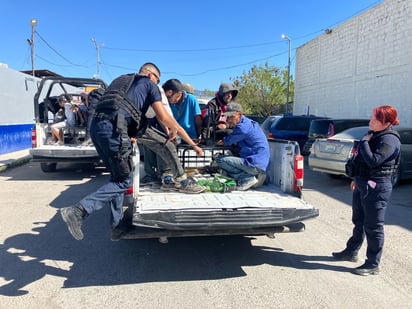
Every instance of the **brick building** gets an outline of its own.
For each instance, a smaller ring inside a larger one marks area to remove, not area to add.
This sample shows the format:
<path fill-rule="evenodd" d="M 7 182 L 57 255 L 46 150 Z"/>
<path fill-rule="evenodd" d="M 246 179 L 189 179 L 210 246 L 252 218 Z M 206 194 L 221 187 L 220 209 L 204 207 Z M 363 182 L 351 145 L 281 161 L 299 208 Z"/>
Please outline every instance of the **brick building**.
<path fill-rule="evenodd" d="M 334 28 L 330 29 L 320 36 L 299 47 L 296 52 L 295 90 L 294 103 L 294 114 L 308 113 L 331 117 L 350 118 L 369 117 L 374 106 L 389 104 L 395 106 L 398 110 L 402 125 L 412 126 L 412 0 L 384 0 L 383 2 Z"/>

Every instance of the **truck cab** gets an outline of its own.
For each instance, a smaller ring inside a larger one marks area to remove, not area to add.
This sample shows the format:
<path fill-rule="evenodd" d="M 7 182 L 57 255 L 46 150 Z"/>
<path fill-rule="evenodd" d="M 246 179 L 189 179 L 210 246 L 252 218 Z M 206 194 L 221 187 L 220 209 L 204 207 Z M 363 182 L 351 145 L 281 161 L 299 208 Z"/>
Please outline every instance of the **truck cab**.
<path fill-rule="evenodd" d="M 42 79 L 34 98 L 34 108 L 35 122 L 32 132 L 32 148 L 29 150 L 34 162 L 40 162 L 41 170 L 46 173 L 55 171 L 58 163 L 71 162 L 97 164 L 100 160 L 93 144 L 86 141 L 87 137 L 88 123 L 87 119 L 78 122 L 73 126 L 64 128 L 62 133 L 64 141 L 64 145 L 50 144 L 51 134 L 52 136 L 50 127 L 54 120 L 59 110 L 58 101 L 58 97 L 63 95 L 72 98 L 72 104 L 84 104 L 81 97 L 87 96 L 90 91 L 97 89 L 104 89 L 108 86 L 100 79 L 76 78 L 54 77 L 47 77 Z M 86 118 L 91 114 L 90 106 L 83 106 Z"/>

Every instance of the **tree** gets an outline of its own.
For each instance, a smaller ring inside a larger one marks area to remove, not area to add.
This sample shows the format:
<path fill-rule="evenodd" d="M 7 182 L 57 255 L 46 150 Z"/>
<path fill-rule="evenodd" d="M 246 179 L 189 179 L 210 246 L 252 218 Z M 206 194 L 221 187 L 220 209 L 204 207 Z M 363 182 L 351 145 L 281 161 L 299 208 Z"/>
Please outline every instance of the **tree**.
<path fill-rule="evenodd" d="M 283 113 L 285 110 L 285 106 L 287 94 L 287 69 L 282 70 L 274 66 L 271 66 L 266 62 L 264 66 L 253 66 L 248 72 L 244 72 L 242 76 L 234 78 L 232 78 L 233 83 L 239 90 L 238 98 L 235 100 L 241 103 L 246 113 L 256 114 L 265 117 L 273 113 Z M 291 76 L 290 85 L 289 101 L 293 102 L 294 84 Z"/>

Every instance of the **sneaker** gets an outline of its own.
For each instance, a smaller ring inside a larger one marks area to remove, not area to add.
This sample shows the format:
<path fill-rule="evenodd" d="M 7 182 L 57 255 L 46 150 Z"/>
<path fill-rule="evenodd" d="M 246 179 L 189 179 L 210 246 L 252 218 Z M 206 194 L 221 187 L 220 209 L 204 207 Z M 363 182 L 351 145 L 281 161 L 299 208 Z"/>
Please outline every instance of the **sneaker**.
<path fill-rule="evenodd" d="M 195 181 L 189 178 L 187 178 L 187 179 L 181 182 L 181 187 L 177 190 L 182 193 L 194 194 L 198 194 L 204 192 L 206 189 L 206 187 L 204 186 L 197 185 Z"/>
<path fill-rule="evenodd" d="M 245 191 L 249 189 L 258 183 L 258 179 L 257 181 L 256 177 L 253 177 L 239 183 L 241 184 L 235 188 L 239 191 Z"/>
<path fill-rule="evenodd" d="M 340 252 L 333 252 L 332 255 L 336 260 L 343 261 L 356 262 L 358 261 L 358 257 L 356 252 L 350 252 L 346 249 Z"/>
<path fill-rule="evenodd" d="M 151 177 L 152 176 L 146 175 L 139 181 L 139 186 L 149 186 L 159 184 L 161 183 L 159 179 Z"/>
<path fill-rule="evenodd" d="M 82 223 L 85 216 L 85 212 L 82 207 L 78 204 L 76 205 L 67 207 L 60 209 L 60 213 L 68 228 L 71 234 L 76 240 L 80 240 L 84 237 L 83 233 L 81 229 Z"/>
<path fill-rule="evenodd" d="M 163 190 L 170 191 L 175 191 L 179 189 L 180 185 L 180 184 L 174 182 L 173 177 L 171 176 L 165 176 L 162 181 L 161 189 Z"/>
<path fill-rule="evenodd" d="M 253 188 L 257 188 L 263 185 L 266 179 L 266 174 L 264 173 L 259 173 L 257 176 L 257 182 L 256 184 L 251 187 Z"/>
<path fill-rule="evenodd" d="M 64 142 L 62 141 L 58 141 L 53 144 L 56 146 L 63 146 L 64 144 Z"/>
<path fill-rule="evenodd" d="M 373 266 L 367 263 L 364 263 L 364 264 L 354 269 L 353 272 L 355 274 L 363 276 L 374 275 L 378 275 L 380 272 L 380 270 L 378 266 Z"/>

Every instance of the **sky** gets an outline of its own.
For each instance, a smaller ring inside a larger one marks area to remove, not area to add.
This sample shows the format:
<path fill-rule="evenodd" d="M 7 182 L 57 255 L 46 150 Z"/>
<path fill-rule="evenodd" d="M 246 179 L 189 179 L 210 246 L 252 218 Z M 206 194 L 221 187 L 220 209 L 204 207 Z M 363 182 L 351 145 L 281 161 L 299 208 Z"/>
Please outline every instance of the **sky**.
<path fill-rule="evenodd" d="M 37 19 L 37 24 L 34 28 L 34 69 L 47 69 L 63 76 L 78 77 L 89 77 L 98 76 L 108 83 L 121 74 L 136 72 L 144 62 L 154 62 L 161 69 L 161 84 L 172 77 L 192 84 L 196 90 L 217 90 L 221 82 L 229 82 L 247 72 L 255 65 L 262 66 L 266 63 L 284 69 L 288 67 L 289 41 L 291 48 L 291 74 L 294 75 L 295 49 L 320 35 L 327 29 L 331 29 L 381 3 L 384 0 L 286 0 L 259 0 L 249 1 L 219 0 L 198 1 L 192 0 L 158 1 L 120 0 L 112 1 L 78 0 L 62 1 L 40 0 L 36 1 L 16 0 L 3 0 L 1 5 L 2 17 L 0 21 L 0 63 L 7 64 L 9 68 L 20 71 L 32 69 L 30 40 L 32 33 L 31 19 Z M 286 34 L 289 39 L 282 39 L 281 34 Z"/>

